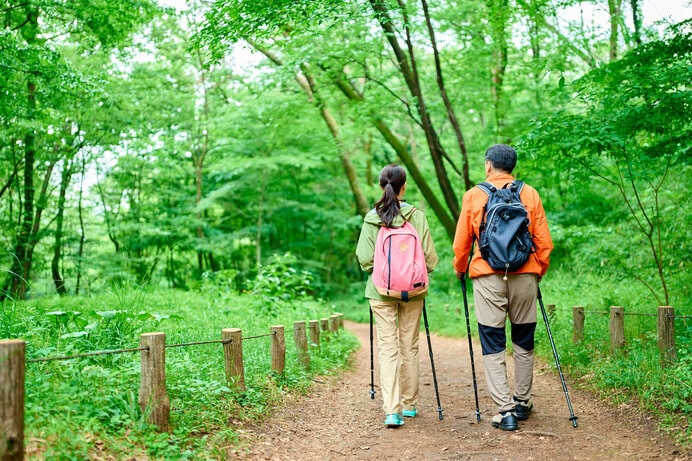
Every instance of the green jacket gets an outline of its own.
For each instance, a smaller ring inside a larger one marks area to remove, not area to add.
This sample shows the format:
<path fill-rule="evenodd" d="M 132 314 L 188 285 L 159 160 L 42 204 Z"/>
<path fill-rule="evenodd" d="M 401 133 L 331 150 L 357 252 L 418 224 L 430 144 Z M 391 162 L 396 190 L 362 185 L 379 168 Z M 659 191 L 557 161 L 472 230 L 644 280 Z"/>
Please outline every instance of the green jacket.
<path fill-rule="evenodd" d="M 438 257 L 436 253 L 425 214 L 404 201 L 401 205 L 401 216 L 397 216 L 391 227 L 401 227 L 404 223 L 404 219 L 410 222 L 419 234 L 423 247 L 428 272 L 432 272 L 438 263 Z M 364 223 L 362 227 L 356 250 L 356 255 L 362 270 L 371 275 L 373 270 L 374 250 L 375 244 L 380 227 L 384 225 L 373 208 L 364 218 Z M 365 288 L 365 298 L 388 301 L 397 301 L 397 299 L 379 295 L 370 275 Z M 410 300 L 419 300 L 424 298 L 427 294 L 414 297 Z"/>

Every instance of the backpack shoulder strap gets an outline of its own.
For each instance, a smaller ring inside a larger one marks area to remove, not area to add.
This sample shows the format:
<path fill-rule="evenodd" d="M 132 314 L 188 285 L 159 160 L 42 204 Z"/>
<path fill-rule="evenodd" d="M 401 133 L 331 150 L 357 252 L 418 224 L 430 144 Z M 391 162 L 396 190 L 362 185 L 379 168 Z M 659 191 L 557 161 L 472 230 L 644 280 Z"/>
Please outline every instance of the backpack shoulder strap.
<path fill-rule="evenodd" d="M 489 195 L 497 190 L 495 186 L 488 182 L 483 182 L 476 185 L 482 190 L 488 195 L 491 196 Z"/>
<path fill-rule="evenodd" d="M 511 189 L 519 194 L 521 193 L 525 184 L 523 181 L 519 180 L 514 180 L 511 184 Z"/>
<path fill-rule="evenodd" d="M 407 219 L 401 211 L 401 208 L 400 210 L 400 214 L 401 216 L 404 220 L 404 222 L 410 222 L 410 219 Z M 411 205 L 412 209 L 410 216 L 411 219 L 416 210 L 415 206 Z"/>

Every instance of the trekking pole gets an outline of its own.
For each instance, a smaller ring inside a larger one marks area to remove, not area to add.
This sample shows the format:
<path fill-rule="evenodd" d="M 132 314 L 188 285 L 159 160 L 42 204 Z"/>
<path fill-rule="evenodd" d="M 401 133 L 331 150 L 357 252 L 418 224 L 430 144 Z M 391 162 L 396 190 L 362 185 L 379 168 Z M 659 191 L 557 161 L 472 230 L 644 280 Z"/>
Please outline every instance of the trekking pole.
<path fill-rule="evenodd" d="M 433 379 L 436 396 L 438 407 L 437 409 L 439 417 L 439 420 L 443 420 L 443 416 L 442 411 L 439 394 L 438 385 L 437 381 L 432 349 L 427 316 L 427 313 L 425 305 L 425 298 L 423 304 L 423 314 L 429 353 L 431 363 Z"/>
<path fill-rule="evenodd" d="M 562 371 L 557 351 L 549 324 L 548 316 L 547 316 L 539 286 L 537 286 L 537 295 L 541 309 L 543 318 L 547 331 L 552 350 L 563 389 L 569 410 L 570 414 L 570 420 L 574 428 L 578 427 L 577 418 L 574 414 L 566 384 Z"/>
<path fill-rule="evenodd" d="M 465 315 L 466 321 L 468 342 L 470 357 L 474 391 L 476 410 L 475 412 L 478 423 L 481 419 L 481 414 L 479 408 L 479 404 L 477 384 L 474 360 L 473 348 L 472 344 L 470 323 L 469 318 L 469 312 L 467 296 L 467 289 L 466 285 L 465 274 L 462 274 L 460 279 L 465 311 Z"/>
<path fill-rule="evenodd" d="M 373 313 L 370 307 L 370 361 L 371 387 L 370 391 L 371 399 L 375 399 L 374 380 L 374 366 L 373 343 Z"/>

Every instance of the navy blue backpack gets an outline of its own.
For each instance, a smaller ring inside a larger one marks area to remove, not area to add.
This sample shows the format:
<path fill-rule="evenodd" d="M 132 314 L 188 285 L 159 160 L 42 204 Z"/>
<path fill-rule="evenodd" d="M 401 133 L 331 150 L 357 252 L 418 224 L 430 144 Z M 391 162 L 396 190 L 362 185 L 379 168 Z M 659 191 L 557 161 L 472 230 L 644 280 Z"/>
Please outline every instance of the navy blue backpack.
<path fill-rule="evenodd" d="M 505 274 L 519 270 L 526 262 L 531 254 L 535 251 L 530 233 L 528 229 L 529 224 L 528 213 L 519 196 L 524 185 L 523 181 L 516 180 L 500 189 L 487 182 L 481 183 L 477 186 L 487 194 L 488 198 L 480 228 L 479 246 L 482 258 L 496 271 L 503 271 Z"/>

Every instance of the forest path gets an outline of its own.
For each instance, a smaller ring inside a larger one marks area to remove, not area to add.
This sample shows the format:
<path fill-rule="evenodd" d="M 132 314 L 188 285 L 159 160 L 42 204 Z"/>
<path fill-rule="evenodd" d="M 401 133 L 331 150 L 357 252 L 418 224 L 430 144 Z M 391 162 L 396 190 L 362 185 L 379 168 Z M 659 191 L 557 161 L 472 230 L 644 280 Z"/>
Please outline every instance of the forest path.
<path fill-rule="evenodd" d="M 375 400 L 370 398 L 369 326 L 346 321 L 344 326 L 359 338 L 361 346 L 354 355 L 352 368 L 337 377 L 315 383 L 307 395 L 288 397 L 260 427 L 240 427 L 241 445 L 228 450 L 229 459 L 304 460 L 433 459 L 484 460 L 691 460 L 692 453 L 678 449 L 661 433 L 656 431 L 653 421 L 641 418 L 628 408 L 613 408 L 587 392 L 576 390 L 568 383 L 569 394 L 579 427 L 573 428 L 559 376 L 543 362 L 537 361 L 534 380 L 534 412 L 527 421 L 520 422 L 520 429 L 515 432 L 501 431 L 490 426 L 495 409 L 487 393 L 479 343 L 473 343 L 481 416 L 481 422 L 476 424 L 475 403 L 467 339 L 448 338 L 431 335 L 443 420 L 439 420 L 426 336 L 421 334 L 421 386 L 418 417 L 406 420 L 405 426 L 393 429 L 383 426 L 384 415 L 378 386 L 378 365 L 375 361 Z M 508 358 L 508 368 L 511 383 L 513 379 L 512 358 Z"/>

